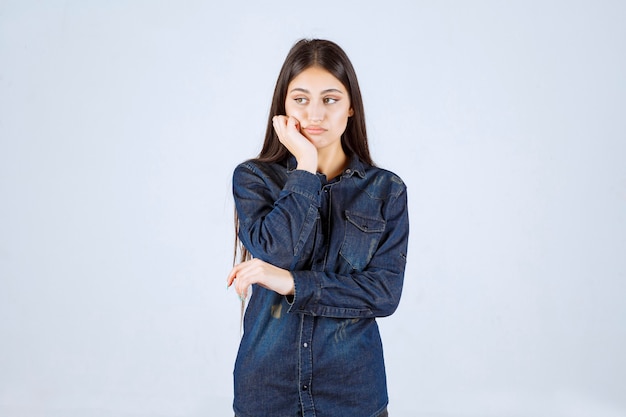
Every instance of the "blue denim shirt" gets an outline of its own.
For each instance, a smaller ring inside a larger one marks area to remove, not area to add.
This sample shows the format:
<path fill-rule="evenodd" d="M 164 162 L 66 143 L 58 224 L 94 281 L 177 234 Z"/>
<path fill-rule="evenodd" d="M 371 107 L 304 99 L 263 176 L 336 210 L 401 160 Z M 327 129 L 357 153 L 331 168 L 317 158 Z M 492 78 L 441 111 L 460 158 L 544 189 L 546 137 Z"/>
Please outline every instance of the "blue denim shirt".
<path fill-rule="evenodd" d="M 255 284 L 244 318 L 244 331 L 234 369 L 234 409 L 237 417 L 293 417 L 301 413 L 303 417 L 373 417 L 385 409 L 388 401 L 383 353 L 376 317 L 388 316 L 396 310 L 401 296 L 406 260 L 409 227 L 408 220 L 406 186 L 399 177 L 388 171 L 366 165 L 354 156 L 346 171 L 328 183 L 325 176 L 295 169 L 294 157 L 283 164 L 248 161 L 238 165 L 233 174 L 233 192 L 240 223 L 239 238 L 254 257 L 291 271 L 295 282 L 295 296 L 285 297 Z"/>

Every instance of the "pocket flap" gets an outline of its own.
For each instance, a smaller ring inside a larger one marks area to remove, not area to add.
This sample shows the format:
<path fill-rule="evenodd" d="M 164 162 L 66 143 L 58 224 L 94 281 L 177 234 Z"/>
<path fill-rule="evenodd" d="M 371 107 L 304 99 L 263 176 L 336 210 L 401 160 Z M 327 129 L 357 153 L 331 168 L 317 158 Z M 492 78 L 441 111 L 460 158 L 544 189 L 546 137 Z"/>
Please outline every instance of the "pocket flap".
<path fill-rule="evenodd" d="M 360 230 L 367 233 L 380 232 L 384 231 L 386 224 L 385 220 L 376 218 L 366 217 L 350 211 L 346 211 L 345 214 L 347 220 Z"/>

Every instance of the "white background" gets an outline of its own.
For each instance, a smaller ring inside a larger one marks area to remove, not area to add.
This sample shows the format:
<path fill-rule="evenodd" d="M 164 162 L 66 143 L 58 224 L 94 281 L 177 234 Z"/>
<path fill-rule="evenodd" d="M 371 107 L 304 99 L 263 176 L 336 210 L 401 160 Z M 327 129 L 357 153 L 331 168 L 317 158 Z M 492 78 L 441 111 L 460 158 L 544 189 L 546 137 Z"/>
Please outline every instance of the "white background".
<path fill-rule="evenodd" d="M 235 165 L 259 152 L 274 84 L 287 50 L 301 37 L 332 38 L 347 51 L 360 76 L 374 161 L 400 175 L 409 187 L 411 234 L 404 295 L 396 315 L 381 320 L 393 417 L 626 417 L 626 3 L 619 1 L 249 1 L 0 1 L 0 417 L 191 417 L 232 415 L 232 369 L 239 338 L 239 302 L 234 292 L 226 290 L 225 279 L 231 265 L 233 241 L 231 175 Z"/>

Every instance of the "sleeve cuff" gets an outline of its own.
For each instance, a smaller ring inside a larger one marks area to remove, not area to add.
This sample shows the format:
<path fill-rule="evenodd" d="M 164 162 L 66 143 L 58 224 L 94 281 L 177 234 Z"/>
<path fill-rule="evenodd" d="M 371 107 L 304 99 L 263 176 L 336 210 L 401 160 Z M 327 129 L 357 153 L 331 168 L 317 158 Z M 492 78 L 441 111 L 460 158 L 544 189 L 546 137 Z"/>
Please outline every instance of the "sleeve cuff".
<path fill-rule="evenodd" d="M 319 299 L 321 291 L 319 285 L 317 285 L 313 271 L 291 271 L 294 279 L 294 295 L 286 298 L 290 306 L 288 312 L 293 313 L 304 313 L 313 314 L 314 308 Z"/>
<path fill-rule="evenodd" d="M 316 175 L 304 170 L 295 170 L 290 172 L 287 181 L 284 186 L 283 191 L 293 192 L 306 197 L 314 202 L 316 206 L 320 206 L 321 181 Z"/>

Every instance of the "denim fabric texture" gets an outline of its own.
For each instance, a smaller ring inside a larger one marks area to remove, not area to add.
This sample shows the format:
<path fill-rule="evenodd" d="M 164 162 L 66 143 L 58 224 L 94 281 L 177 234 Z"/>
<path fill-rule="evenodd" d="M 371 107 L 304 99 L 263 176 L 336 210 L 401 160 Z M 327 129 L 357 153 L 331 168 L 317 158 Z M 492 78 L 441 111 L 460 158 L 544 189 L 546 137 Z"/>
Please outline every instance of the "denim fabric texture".
<path fill-rule="evenodd" d="M 374 417 L 388 417 L 389 415 L 387 410 L 385 407 L 385 410 L 384 410 L 376 416 Z M 302 413 L 300 411 L 293 417 L 302 417 Z M 235 415 L 234 417 L 239 417 Z"/>
<path fill-rule="evenodd" d="M 292 417 L 300 414 L 304 417 L 376 417 L 385 410 L 388 400 L 383 350 L 376 318 L 390 315 L 396 310 L 401 296 L 406 261 L 409 229 L 406 186 L 400 178 L 389 171 L 364 164 L 354 156 L 347 169 L 337 178 L 327 181 L 325 176 L 295 169 L 296 161 L 292 158 L 284 163 L 264 163 L 252 160 L 239 165 L 233 173 L 233 192 L 240 223 L 239 238 L 254 257 L 291 271 L 295 282 L 295 296 L 285 297 L 255 284 L 244 316 L 244 331 L 234 369 L 234 411 L 238 417 Z"/>

